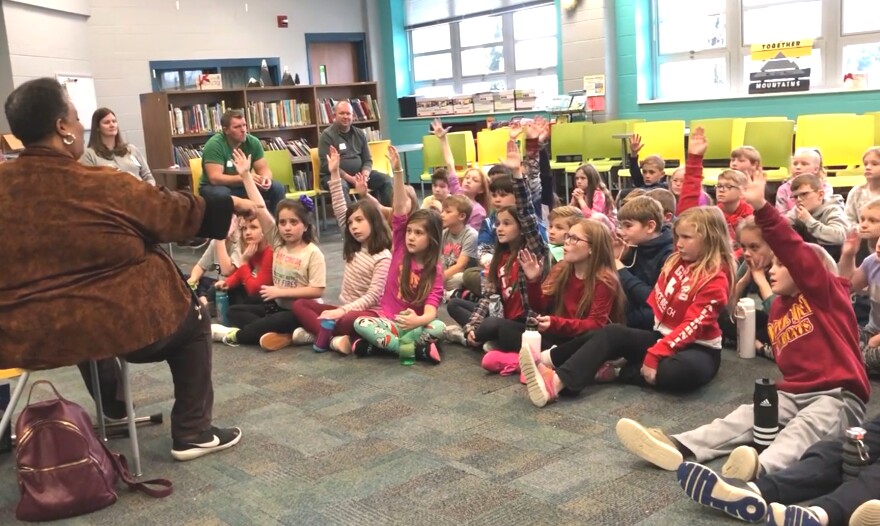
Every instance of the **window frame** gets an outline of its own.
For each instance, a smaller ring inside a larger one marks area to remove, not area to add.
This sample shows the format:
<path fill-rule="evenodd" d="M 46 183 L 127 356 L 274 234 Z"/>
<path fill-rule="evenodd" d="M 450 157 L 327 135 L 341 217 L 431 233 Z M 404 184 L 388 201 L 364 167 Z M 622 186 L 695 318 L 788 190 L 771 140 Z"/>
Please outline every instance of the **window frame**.
<path fill-rule="evenodd" d="M 658 0 L 650 0 L 650 18 L 649 53 L 651 70 L 647 85 L 647 102 L 685 101 L 696 99 L 685 95 L 660 97 L 660 64 L 700 59 L 721 58 L 726 59 L 728 87 L 721 94 L 704 98 L 734 98 L 748 95 L 747 90 L 748 79 L 745 74 L 746 62 L 750 53 L 750 46 L 744 43 L 744 8 L 741 0 L 725 0 L 726 41 L 728 45 L 724 48 L 661 55 L 659 51 L 660 33 Z M 819 50 L 822 75 L 811 87 L 810 91 L 843 89 L 843 50 L 846 45 L 880 43 L 880 30 L 847 34 L 843 34 L 843 0 L 820 0 L 822 13 L 821 36 L 813 40 L 813 50 Z"/>
<path fill-rule="evenodd" d="M 443 21 L 437 25 L 448 24 L 450 31 L 450 48 L 421 53 L 413 53 L 412 31 L 427 26 L 423 25 L 406 29 L 408 43 L 410 51 L 409 56 L 410 79 L 414 94 L 419 88 L 452 85 L 453 94 L 463 94 L 463 84 L 504 80 L 507 91 L 515 89 L 517 80 L 544 75 L 555 75 L 559 86 L 559 63 L 552 67 L 526 69 L 517 71 L 515 57 L 515 45 L 533 39 L 523 39 L 515 40 L 513 14 L 518 11 L 553 6 L 554 2 L 549 2 L 545 5 L 531 5 L 518 9 L 509 10 L 492 16 L 499 16 L 502 20 L 502 38 L 498 42 L 462 47 L 461 43 L 459 21 L 484 17 L 485 13 L 450 21 Z M 478 75 L 463 75 L 461 53 L 468 50 L 497 47 L 502 46 L 502 55 L 504 66 L 502 71 Z M 452 77 L 437 79 L 416 81 L 415 76 L 415 59 L 420 56 L 450 53 L 452 58 Z M 560 35 L 557 27 L 555 37 L 558 45 Z M 534 39 L 549 37 L 545 35 Z"/>

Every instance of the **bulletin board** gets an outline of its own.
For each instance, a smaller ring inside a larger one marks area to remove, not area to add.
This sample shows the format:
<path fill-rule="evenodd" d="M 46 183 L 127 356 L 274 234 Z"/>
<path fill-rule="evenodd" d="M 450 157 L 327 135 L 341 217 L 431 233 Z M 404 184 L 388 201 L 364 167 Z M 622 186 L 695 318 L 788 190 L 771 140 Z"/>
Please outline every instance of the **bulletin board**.
<path fill-rule="evenodd" d="M 97 108 L 94 79 L 91 77 L 76 75 L 68 75 L 56 74 L 56 79 L 66 90 L 78 112 L 79 118 L 86 130 L 90 130 L 92 115 Z"/>

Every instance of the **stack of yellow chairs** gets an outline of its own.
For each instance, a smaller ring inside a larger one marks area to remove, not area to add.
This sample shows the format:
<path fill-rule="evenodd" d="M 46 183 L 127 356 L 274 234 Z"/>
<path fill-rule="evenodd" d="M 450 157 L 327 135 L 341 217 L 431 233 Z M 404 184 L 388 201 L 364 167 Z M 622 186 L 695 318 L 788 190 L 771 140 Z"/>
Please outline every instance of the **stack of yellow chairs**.
<path fill-rule="evenodd" d="M 633 133 L 640 135 L 643 148 L 640 154 L 640 159 L 652 155 L 658 155 L 664 159 L 668 168 L 672 168 L 676 162 L 678 166 L 684 166 L 685 156 L 684 140 L 685 132 L 685 120 L 670 120 L 668 121 L 657 121 L 641 122 L 633 124 Z"/>
<path fill-rule="evenodd" d="M 795 148 L 805 147 L 816 148 L 821 152 L 826 170 L 833 175 L 828 178 L 829 184 L 834 188 L 851 188 L 865 182 L 861 166 L 863 153 L 875 144 L 875 119 L 868 115 L 841 114 L 800 115 L 797 120 L 797 132 L 795 138 Z"/>
<path fill-rule="evenodd" d="M 791 146 L 793 138 L 795 122 L 788 120 L 751 120 L 746 123 L 743 140 L 745 145 L 752 146 L 760 152 L 765 174 L 769 182 L 783 182 L 789 177 L 789 169 L 792 152 Z"/>

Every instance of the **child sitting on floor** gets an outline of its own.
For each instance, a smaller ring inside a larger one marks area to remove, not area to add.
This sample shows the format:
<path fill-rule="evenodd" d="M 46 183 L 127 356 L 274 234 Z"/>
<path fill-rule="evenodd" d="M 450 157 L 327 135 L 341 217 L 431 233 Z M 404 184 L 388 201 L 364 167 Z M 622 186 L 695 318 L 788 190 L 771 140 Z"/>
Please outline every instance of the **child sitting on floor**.
<path fill-rule="evenodd" d="M 451 195 L 444 200 L 441 216 L 444 229 L 441 242 L 441 257 L 443 268 L 444 287 L 446 291 L 451 291 L 461 287 L 463 270 L 476 264 L 477 252 L 477 232 L 467 223 L 471 212 L 471 201 L 465 195 Z"/>
<path fill-rule="evenodd" d="M 805 174 L 795 177 L 791 182 L 791 198 L 797 205 L 787 213 L 786 217 L 807 242 L 814 242 L 824 247 L 835 260 L 840 258 L 840 250 L 850 226 L 841 207 L 826 200 L 821 182 L 817 176 L 810 174 Z"/>
<path fill-rule="evenodd" d="M 777 189 L 775 206 L 781 213 L 785 214 L 795 207 L 797 203 L 793 200 L 792 195 L 791 183 L 793 179 L 802 174 L 812 174 L 818 177 L 822 184 L 822 188 L 826 200 L 843 207 L 842 197 L 833 193 L 833 189 L 827 181 L 821 153 L 815 148 L 798 148 L 794 153 L 791 159 L 790 172 L 790 178 Z"/>

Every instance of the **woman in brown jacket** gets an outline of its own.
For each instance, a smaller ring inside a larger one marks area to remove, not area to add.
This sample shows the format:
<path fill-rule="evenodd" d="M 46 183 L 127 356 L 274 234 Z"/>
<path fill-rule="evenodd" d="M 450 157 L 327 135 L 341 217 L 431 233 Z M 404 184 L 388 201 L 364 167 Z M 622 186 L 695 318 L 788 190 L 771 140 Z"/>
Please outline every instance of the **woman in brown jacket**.
<path fill-rule="evenodd" d="M 47 369 L 117 356 L 132 362 L 168 361 L 174 381 L 175 401 L 171 414 L 172 456 L 178 460 L 188 460 L 235 445 L 241 439 L 241 429 L 212 427 L 212 402 L 210 321 L 171 259 L 156 245 L 200 236 L 222 239 L 226 235 L 232 214 L 251 215 L 256 207 L 248 201 L 230 197 L 209 199 L 146 185 L 133 178 L 120 178 L 115 168 L 82 166 L 78 161 L 84 151 L 84 128 L 65 90 L 54 79 L 42 78 L 28 81 L 14 90 L 4 104 L 11 131 L 26 145 L 18 159 L 0 165 L 0 224 L 6 225 L 6 250 L 0 251 L 0 368 Z"/>

